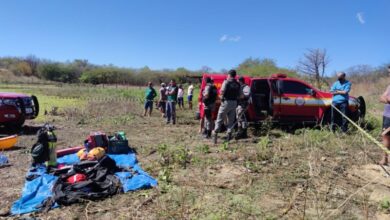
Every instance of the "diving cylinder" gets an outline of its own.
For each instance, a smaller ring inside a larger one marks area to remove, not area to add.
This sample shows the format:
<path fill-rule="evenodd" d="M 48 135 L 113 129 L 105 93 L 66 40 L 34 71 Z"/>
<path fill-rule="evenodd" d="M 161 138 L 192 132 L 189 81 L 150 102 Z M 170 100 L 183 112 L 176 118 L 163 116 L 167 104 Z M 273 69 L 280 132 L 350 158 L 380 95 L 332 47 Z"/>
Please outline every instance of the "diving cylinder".
<path fill-rule="evenodd" d="M 57 139 L 55 134 L 54 131 L 47 131 L 48 141 L 49 159 L 47 162 L 47 166 L 49 167 L 53 167 L 57 166 L 57 158 L 56 147 Z"/>

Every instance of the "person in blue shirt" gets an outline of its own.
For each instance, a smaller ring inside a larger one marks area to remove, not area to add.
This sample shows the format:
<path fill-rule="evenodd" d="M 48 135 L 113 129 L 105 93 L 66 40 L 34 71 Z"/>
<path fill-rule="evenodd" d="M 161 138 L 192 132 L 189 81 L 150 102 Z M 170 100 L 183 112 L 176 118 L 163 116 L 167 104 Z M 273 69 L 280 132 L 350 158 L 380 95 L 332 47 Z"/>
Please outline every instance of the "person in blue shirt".
<path fill-rule="evenodd" d="M 342 132 L 347 132 L 348 128 L 348 120 L 344 117 L 336 110 L 335 111 L 334 107 L 336 108 L 341 111 L 344 115 L 348 115 L 349 99 L 349 93 L 351 89 L 351 83 L 347 80 L 346 79 L 346 74 L 343 72 L 339 72 L 341 73 L 337 73 L 338 82 L 337 80 L 332 86 L 330 91 L 333 95 L 332 103 L 333 105 L 331 113 L 331 126 L 333 131 L 337 130 L 336 129 L 336 125 L 341 128 Z"/>
<path fill-rule="evenodd" d="M 152 82 L 149 82 L 148 85 L 147 90 L 146 88 L 145 95 L 144 116 L 146 116 L 147 112 L 149 117 L 150 117 L 152 112 L 153 106 L 153 101 L 157 94 L 153 86 Z"/>

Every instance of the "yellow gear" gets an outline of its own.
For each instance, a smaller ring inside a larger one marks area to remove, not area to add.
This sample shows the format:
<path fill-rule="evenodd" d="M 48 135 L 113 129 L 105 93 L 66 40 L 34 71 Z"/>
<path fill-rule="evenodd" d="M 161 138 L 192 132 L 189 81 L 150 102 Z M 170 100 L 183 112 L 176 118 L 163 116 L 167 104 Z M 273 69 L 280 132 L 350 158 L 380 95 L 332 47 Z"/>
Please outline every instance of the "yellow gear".
<path fill-rule="evenodd" d="M 105 155 L 105 151 L 104 148 L 100 147 L 96 147 L 94 148 L 88 152 L 88 160 L 99 160 L 101 158 Z"/>
<path fill-rule="evenodd" d="M 82 149 L 78 151 L 77 154 L 77 155 L 80 159 L 82 155 L 85 154 L 85 149 Z"/>

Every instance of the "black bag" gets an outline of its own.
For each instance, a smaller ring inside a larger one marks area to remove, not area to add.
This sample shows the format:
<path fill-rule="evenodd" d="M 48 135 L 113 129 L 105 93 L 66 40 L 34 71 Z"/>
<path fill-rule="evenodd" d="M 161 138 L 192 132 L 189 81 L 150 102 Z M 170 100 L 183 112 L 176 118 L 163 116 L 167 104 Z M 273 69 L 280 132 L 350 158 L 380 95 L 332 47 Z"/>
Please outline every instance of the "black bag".
<path fill-rule="evenodd" d="M 99 200 L 116 194 L 121 191 L 121 184 L 119 179 L 114 174 L 118 169 L 114 161 L 110 157 L 105 156 L 95 164 L 93 163 L 81 163 L 73 166 L 73 170 L 64 175 L 61 175 L 58 179 L 53 189 L 53 202 L 56 202 L 60 205 L 69 205 L 75 203 L 82 202 L 86 200 Z M 68 177 L 69 177 L 77 173 L 81 173 L 87 175 L 87 180 L 71 184 L 66 181 Z"/>
<path fill-rule="evenodd" d="M 129 147 L 128 140 L 109 140 L 108 154 L 129 154 L 127 153 L 131 152 L 131 148 Z"/>
<path fill-rule="evenodd" d="M 33 164 L 44 163 L 44 162 L 49 160 L 50 153 L 49 148 L 49 142 L 55 142 L 58 140 L 53 132 L 51 135 L 47 134 L 55 129 L 52 125 L 46 124 L 42 127 L 42 128 L 38 130 L 37 135 L 37 142 L 32 146 L 31 151 L 31 155 L 33 160 Z"/>
<path fill-rule="evenodd" d="M 48 161 L 49 157 L 49 151 L 48 144 L 46 143 L 42 143 L 38 142 L 34 144 L 31 150 L 31 154 L 33 161 L 34 164 L 45 163 L 43 162 Z"/>

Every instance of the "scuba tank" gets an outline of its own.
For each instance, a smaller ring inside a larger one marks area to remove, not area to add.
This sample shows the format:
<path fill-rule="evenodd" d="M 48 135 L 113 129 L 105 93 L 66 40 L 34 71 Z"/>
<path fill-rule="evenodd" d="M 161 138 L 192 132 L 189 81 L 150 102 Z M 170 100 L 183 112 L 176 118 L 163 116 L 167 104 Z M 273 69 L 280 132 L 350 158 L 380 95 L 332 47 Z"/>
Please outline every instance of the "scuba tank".
<path fill-rule="evenodd" d="M 57 164 L 57 158 L 56 147 L 57 139 L 55 134 L 53 130 L 48 130 L 47 133 L 47 138 L 49 158 L 47 159 L 49 159 L 46 164 L 49 167 L 55 167 Z"/>
<path fill-rule="evenodd" d="M 33 146 L 31 150 L 31 154 L 33 161 L 33 165 L 45 163 L 47 167 L 53 167 L 57 165 L 57 161 L 56 146 L 57 140 L 56 136 L 54 132 L 55 129 L 53 125 L 45 124 L 38 132 L 37 137 L 38 135 L 38 139 L 37 141 Z"/>

